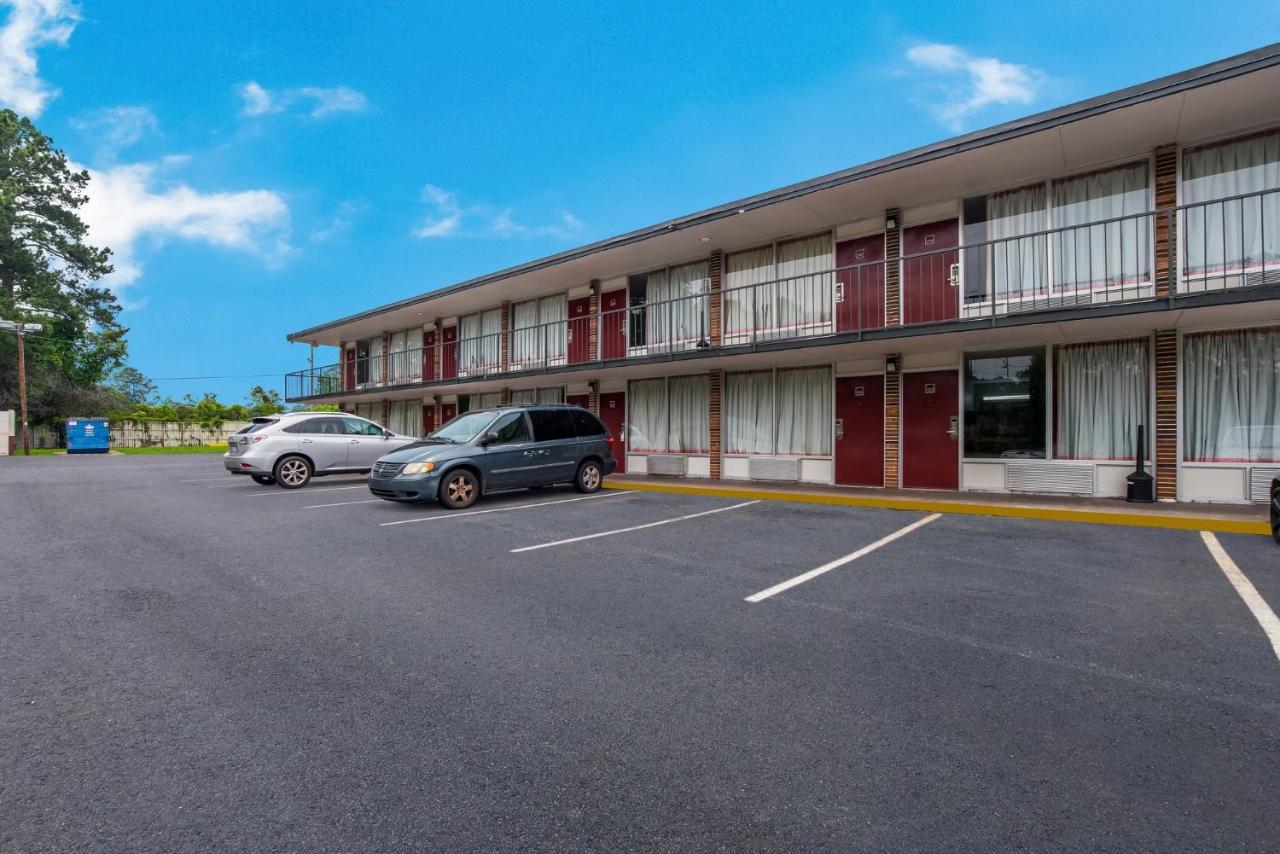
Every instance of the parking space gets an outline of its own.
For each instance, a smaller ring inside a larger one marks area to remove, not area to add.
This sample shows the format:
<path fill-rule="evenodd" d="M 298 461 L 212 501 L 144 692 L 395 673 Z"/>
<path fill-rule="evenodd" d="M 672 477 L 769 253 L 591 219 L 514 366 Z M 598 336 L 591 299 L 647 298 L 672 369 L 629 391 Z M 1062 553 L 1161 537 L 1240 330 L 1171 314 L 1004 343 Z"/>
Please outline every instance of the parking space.
<path fill-rule="evenodd" d="M 0 738 L 31 747 L 0 757 L 0 778 L 19 782 L 30 810 L 0 805 L 6 845 L 41 838 L 75 849 L 113 827 L 115 848 L 263 847 L 263 839 L 330 848 L 429 837 L 455 849 L 625 847 L 769 849 L 920 849 L 963 838 L 967 849 L 1159 850 L 1278 847 L 1273 784 L 1280 771 L 1280 662 L 1264 629 L 1197 533 L 612 490 L 585 497 L 566 487 L 491 496 L 464 513 L 373 500 L 360 478 L 325 478 L 295 492 L 231 478 L 216 458 L 172 461 L 46 459 L 0 464 L 0 490 L 19 496 L 0 523 L 9 558 L 0 571 L 0 712 Z M 1221 534 L 1217 539 L 1270 608 L 1280 607 L 1280 549 L 1265 538 Z"/>

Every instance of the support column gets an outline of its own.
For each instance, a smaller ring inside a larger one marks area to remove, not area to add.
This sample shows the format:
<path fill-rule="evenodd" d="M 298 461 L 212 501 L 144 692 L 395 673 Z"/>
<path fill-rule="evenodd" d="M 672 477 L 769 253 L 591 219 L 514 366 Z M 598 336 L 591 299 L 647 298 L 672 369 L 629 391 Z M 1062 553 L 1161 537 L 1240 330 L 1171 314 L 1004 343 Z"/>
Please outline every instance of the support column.
<path fill-rule="evenodd" d="M 339 341 L 340 358 L 339 362 L 340 366 L 340 378 L 339 387 L 344 391 L 350 390 L 347 384 L 347 379 L 349 367 L 348 362 L 348 355 L 345 341 Z"/>
<path fill-rule="evenodd" d="M 1166 144 L 1155 149 L 1155 248 L 1155 293 L 1158 298 L 1170 296 L 1176 280 L 1177 262 L 1177 215 L 1174 209 L 1177 204 L 1177 148 L 1175 144 Z"/>
<path fill-rule="evenodd" d="M 504 301 L 501 305 L 500 350 L 499 370 L 505 372 L 509 371 L 511 319 L 511 301 Z"/>
<path fill-rule="evenodd" d="M 386 387 L 389 377 L 389 366 L 390 354 L 389 352 L 390 338 L 390 333 L 383 333 L 381 340 L 381 385 Z"/>
<path fill-rule="evenodd" d="M 511 403 L 511 389 L 503 387 L 500 391 L 500 406 L 509 406 Z"/>
<path fill-rule="evenodd" d="M 1178 497 L 1178 343 L 1176 330 L 1160 330 L 1155 333 L 1155 373 L 1156 403 L 1155 460 L 1156 498 L 1162 501 L 1176 501 Z"/>
<path fill-rule="evenodd" d="M 589 394 L 589 403 L 588 407 L 590 411 L 598 417 L 600 413 L 599 398 L 599 383 L 596 379 L 588 382 Z"/>
<path fill-rule="evenodd" d="M 438 318 L 432 321 L 432 326 L 435 331 L 434 362 L 434 377 L 437 381 L 442 379 L 443 375 L 443 358 L 444 344 L 442 336 L 442 321 Z M 437 401 L 437 426 L 439 426 L 439 407 Z"/>
<path fill-rule="evenodd" d="M 722 286 L 723 252 L 716 250 L 711 255 L 709 261 L 709 325 L 709 340 L 711 347 L 719 347 L 722 343 L 722 313 L 723 297 Z"/>
<path fill-rule="evenodd" d="M 388 428 L 390 411 L 390 401 L 385 399 L 381 401 L 381 416 L 380 423 L 384 429 Z"/>
<path fill-rule="evenodd" d="M 709 428 L 710 462 L 710 479 L 721 480 L 722 468 L 722 393 L 724 378 L 724 370 L 715 370 L 710 372 L 709 379 Z"/>
<path fill-rule="evenodd" d="M 901 252 L 901 233 L 902 227 L 900 210 L 893 208 L 885 211 L 885 289 L 886 325 L 890 327 L 901 326 L 901 305 L 900 288 L 901 264 L 899 260 Z M 892 229 L 887 227 L 890 220 L 894 224 Z"/>
<path fill-rule="evenodd" d="M 883 487 L 897 489 L 900 485 L 900 399 L 901 377 L 900 370 L 885 373 L 884 449 L 884 466 Z"/>
<path fill-rule="evenodd" d="M 435 428 L 438 429 L 442 426 L 442 419 L 443 411 L 440 395 L 434 395 L 432 399 L 432 403 L 434 407 L 434 418 Z"/>
<path fill-rule="evenodd" d="M 590 290 L 588 313 L 589 317 L 589 343 L 588 360 L 594 362 L 600 360 L 599 344 L 600 312 L 600 280 L 592 279 L 589 284 Z"/>

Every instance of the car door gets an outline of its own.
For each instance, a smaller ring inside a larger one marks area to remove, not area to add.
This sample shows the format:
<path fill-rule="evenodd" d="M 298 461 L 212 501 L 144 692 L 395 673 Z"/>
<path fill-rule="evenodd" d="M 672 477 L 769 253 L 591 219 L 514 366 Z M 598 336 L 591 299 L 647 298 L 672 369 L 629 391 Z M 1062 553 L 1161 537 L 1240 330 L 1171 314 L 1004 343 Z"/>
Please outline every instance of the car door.
<path fill-rule="evenodd" d="M 533 440 L 526 415 L 522 410 L 503 415 L 489 428 L 489 432 L 497 434 L 498 440 L 485 446 L 481 459 L 484 466 L 486 489 L 499 490 L 527 487 L 538 483 L 539 468 L 543 463 L 539 448 Z"/>
<path fill-rule="evenodd" d="M 354 469 L 370 469 L 377 459 L 399 448 L 400 444 L 391 443 L 380 426 L 360 418 L 348 417 L 343 419 L 349 452 L 347 466 Z"/>
<path fill-rule="evenodd" d="M 347 468 L 348 452 L 348 439 L 345 433 L 342 417 L 317 417 L 309 419 L 302 425 L 298 441 L 299 450 L 311 458 L 316 472 L 339 470 Z"/>
<path fill-rule="evenodd" d="M 532 485 L 541 485 L 571 481 L 575 477 L 578 454 L 578 441 L 571 414 L 567 408 L 547 408 L 528 410 L 539 464 L 535 474 L 536 479 Z"/>

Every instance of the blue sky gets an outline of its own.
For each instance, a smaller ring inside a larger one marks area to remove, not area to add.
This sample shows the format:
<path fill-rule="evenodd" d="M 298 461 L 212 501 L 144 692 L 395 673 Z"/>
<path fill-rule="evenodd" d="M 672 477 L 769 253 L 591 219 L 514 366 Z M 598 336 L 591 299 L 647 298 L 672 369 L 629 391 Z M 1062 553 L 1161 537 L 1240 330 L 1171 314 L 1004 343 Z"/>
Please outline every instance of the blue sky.
<path fill-rule="evenodd" d="M 280 388 L 282 372 L 306 366 L 307 347 L 284 342 L 290 331 L 694 210 L 1252 49 L 1280 39 L 1280 4 L 1236 3 L 1231 14 L 1206 15 L 1203 3 L 1114 3 L 918 3 L 901 6 L 824 2 L 789 5 L 743 0 L 723 4 L 235 2 L 148 0 L 0 0 L 6 18 L 0 40 L 0 102 L 26 113 L 93 177 L 88 219 L 96 239 L 114 248 L 133 365 L 154 378 L 223 377 L 209 380 L 161 379 L 160 392 L 177 396 L 209 390 L 231 402 L 259 381 Z"/>

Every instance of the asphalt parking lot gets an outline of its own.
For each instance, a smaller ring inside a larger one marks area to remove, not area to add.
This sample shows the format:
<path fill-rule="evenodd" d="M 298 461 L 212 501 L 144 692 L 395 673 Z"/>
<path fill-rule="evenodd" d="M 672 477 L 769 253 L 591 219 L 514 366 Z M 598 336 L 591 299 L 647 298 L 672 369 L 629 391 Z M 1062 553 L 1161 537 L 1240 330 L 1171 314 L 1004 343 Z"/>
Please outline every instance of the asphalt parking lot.
<path fill-rule="evenodd" d="M 1280 657 L 1198 533 L 619 491 L 584 497 L 563 489 L 495 496 L 462 513 L 372 500 L 360 478 L 327 478 L 294 493 L 222 474 L 218 456 L 6 459 L 0 470 L 0 851 L 815 850 L 1259 851 L 1280 849 Z M 1217 541 L 1272 609 L 1280 610 L 1280 549 L 1266 537 L 1218 534 Z"/>

